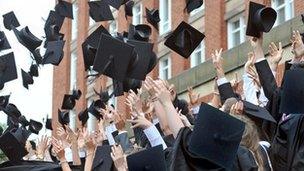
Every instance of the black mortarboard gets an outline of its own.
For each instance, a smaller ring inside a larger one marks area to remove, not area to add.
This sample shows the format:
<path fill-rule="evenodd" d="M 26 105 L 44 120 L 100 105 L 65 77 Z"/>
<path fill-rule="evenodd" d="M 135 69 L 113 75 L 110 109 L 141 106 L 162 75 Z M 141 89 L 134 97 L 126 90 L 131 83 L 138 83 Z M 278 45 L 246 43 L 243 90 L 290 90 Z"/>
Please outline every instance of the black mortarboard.
<path fill-rule="evenodd" d="M 40 48 L 38 48 L 32 52 L 32 57 L 36 62 L 38 64 L 42 64 L 42 60 L 43 60 L 40 52 Z"/>
<path fill-rule="evenodd" d="M 110 98 L 111 98 L 112 94 L 110 96 L 108 92 L 109 91 L 104 91 L 101 89 L 99 94 L 94 88 L 94 90 L 95 94 L 98 95 L 102 104 L 101 103 L 101 108 L 104 109 L 106 108 L 106 105 Z"/>
<path fill-rule="evenodd" d="M 56 33 L 56 35 L 58 30 L 58 33 L 61 28 L 63 24 L 64 20 L 65 17 L 60 15 L 56 12 L 52 10 L 49 13 L 48 17 L 45 23 L 44 28 L 47 40 L 49 41 L 53 41 L 48 39 L 52 36 L 53 36 L 52 32 L 52 30 L 56 30 L 55 31 L 54 33 Z M 58 27 L 53 27 L 53 26 L 57 26 Z M 53 29 L 51 30 L 49 29 Z"/>
<path fill-rule="evenodd" d="M 206 160 L 230 171 L 232 165 L 235 160 L 237 151 L 242 137 L 245 126 L 243 122 L 207 104 L 202 103 L 199 112 L 189 143 L 189 151 L 195 155 L 202 158 L 206 159 Z"/>
<path fill-rule="evenodd" d="M 158 23 L 160 22 L 159 11 L 158 9 L 154 9 L 150 10 L 148 8 L 144 9 L 146 10 L 146 14 L 147 22 L 151 24 L 154 28 L 158 30 Z"/>
<path fill-rule="evenodd" d="M 37 148 L 36 143 L 32 140 L 28 142 L 31 144 L 33 150 L 36 150 Z"/>
<path fill-rule="evenodd" d="M 0 111 L 4 110 L 7 105 L 8 105 L 9 101 L 10 95 L 6 95 L 4 96 L 0 96 Z"/>
<path fill-rule="evenodd" d="M 73 19 L 73 10 L 72 3 L 62 0 L 58 0 L 58 2 L 55 7 L 55 11 L 62 16 L 67 17 L 71 19 Z"/>
<path fill-rule="evenodd" d="M 3 111 L 4 111 L 4 114 L 5 112 L 8 116 L 13 117 L 17 119 L 21 116 L 21 113 L 17 107 L 13 104 L 9 103 L 5 108 Z"/>
<path fill-rule="evenodd" d="M 132 17 L 133 15 L 133 10 L 132 10 L 135 3 L 133 2 L 135 1 L 127 1 L 129 2 L 125 3 L 125 16 L 127 19 L 127 15 L 128 16 Z"/>
<path fill-rule="evenodd" d="M 88 2 L 90 8 L 89 11 L 90 16 L 95 22 L 104 21 L 114 20 L 114 18 L 111 10 L 109 5 L 104 1 L 92 1 Z"/>
<path fill-rule="evenodd" d="M 257 124 L 255 125 L 261 125 L 265 119 L 265 121 L 269 121 L 271 122 L 276 123 L 276 121 L 268 111 L 263 107 L 258 106 L 246 101 L 243 101 L 244 109 L 244 113 L 251 119 Z"/>
<path fill-rule="evenodd" d="M 68 125 L 70 121 L 69 112 L 67 111 L 62 111 L 58 109 L 58 122 L 63 126 L 61 127 L 65 128 L 64 125 Z"/>
<path fill-rule="evenodd" d="M 38 77 L 39 76 L 38 65 L 36 64 L 32 64 L 30 68 L 29 74 L 33 77 Z"/>
<path fill-rule="evenodd" d="M 8 49 L 12 48 L 11 47 L 6 37 L 4 32 L 2 31 L 0 31 L 0 51 Z"/>
<path fill-rule="evenodd" d="M 46 51 L 43 59 L 42 64 L 52 64 L 58 66 L 62 59 L 64 54 L 63 49 L 65 42 L 66 41 L 59 40 L 58 41 L 54 41 L 48 42 Z"/>
<path fill-rule="evenodd" d="M 30 132 L 25 129 L 21 127 L 20 128 L 14 129 L 11 130 L 4 133 L 0 138 L 0 147 L 4 154 L 8 157 L 10 161 L 17 161 L 21 159 L 28 153 L 25 148 L 25 144 L 30 134 Z"/>
<path fill-rule="evenodd" d="M 104 145 L 100 146 L 97 146 L 95 153 L 94 159 L 93 161 L 92 170 L 102 170 L 106 171 L 113 170 L 114 167 L 113 162 L 113 161 L 110 154 L 111 154 L 111 146 L 109 145 Z"/>
<path fill-rule="evenodd" d="M 3 132 L 4 131 L 2 127 L 0 125 L 0 138 Z"/>
<path fill-rule="evenodd" d="M 26 27 L 25 27 L 19 31 L 18 30 L 14 28 L 13 30 L 19 42 L 24 46 L 30 51 L 32 52 L 41 45 L 42 41 L 43 40 L 41 40 L 31 33 L 27 25 Z"/>
<path fill-rule="evenodd" d="M 29 126 L 29 131 L 33 133 L 38 135 L 40 130 L 43 128 L 43 124 L 37 121 L 30 119 Z"/>
<path fill-rule="evenodd" d="M 116 9 L 119 10 L 120 6 L 124 3 L 124 0 L 105 0 L 106 3 Z"/>
<path fill-rule="evenodd" d="M 86 107 L 86 109 L 82 111 L 78 114 L 78 118 L 80 122 L 81 121 L 83 127 L 85 124 L 86 124 L 89 117 L 88 113 L 88 109 Z"/>
<path fill-rule="evenodd" d="M 88 112 L 92 114 L 96 119 L 100 120 L 102 117 L 102 116 L 98 110 L 102 107 L 102 102 L 99 100 L 95 100 L 97 101 L 93 101 L 88 109 Z"/>
<path fill-rule="evenodd" d="M 179 25 L 167 39 L 165 42 L 165 45 L 171 49 L 185 58 L 191 57 L 190 56 L 192 52 L 193 52 L 203 39 L 204 39 L 205 35 L 200 32 L 194 28 L 190 25 L 183 21 Z"/>
<path fill-rule="evenodd" d="M 250 2 L 249 7 L 249 13 L 247 25 L 246 35 L 254 37 L 260 37 L 260 32 L 269 32 L 275 23 L 277 15 L 276 11 L 272 8 L 271 7 L 267 7 L 264 5 L 253 2 Z"/>
<path fill-rule="evenodd" d="M 190 13 L 194 10 L 201 7 L 203 4 L 203 0 L 186 0 L 186 8 L 188 13 Z"/>
<path fill-rule="evenodd" d="M 140 151 L 136 153 L 130 154 L 132 155 L 127 156 L 127 159 L 128 169 L 132 171 L 166 171 L 166 167 L 165 156 L 162 145 L 160 145 Z"/>
<path fill-rule="evenodd" d="M 282 87 L 282 91 L 280 105 L 280 113 L 293 114 L 304 114 L 304 76 L 304 70 L 300 68 L 296 68 L 298 69 L 287 70 L 284 76 L 284 81 Z"/>
<path fill-rule="evenodd" d="M 108 35 L 102 34 L 100 38 L 99 47 L 98 47 L 96 56 L 94 61 L 93 70 L 97 71 L 99 74 L 103 74 L 115 79 L 122 81 L 123 81 L 126 76 L 126 73 L 131 60 L 132 56 L 134 52 L 134 47 L 130 45 L 112 37 Z"/>
<path fill-rule="evenodd" d="M 100 38 L 102 34 L 105 34 L 110 36 L 111 35 L 106 28 L 103 27 L 103 25 L 100 25 L 97 29 L 88 36 L 85 42 L 86 42 L 91 46 L 93 47 L 91 48 L 97 49 L 99 44 Z"/>
<path fill-rule="evenodd" d="M 52 119 L 48 118 L 47 117 L 45 125 L 46 129 L 53 130 L 52 125 Z"/>
<path fill-rule="evenodd" d="M 149 73 L 153 70 L 156 65 L 158 61 L 157 58 L 158 58 L 155 52 L 152 52 L 150 59 L 149 65 L 147 73 Z"/>
<path fill-rule="evenodd" d="M 3 89 L 5 83 L 11 81 L 15 79 L 17 79 L 17 72 L 16 68 L 15 59 L 13 52 L 10 53 L 2 56 L 0 56 L 0 89 Z"/>
<path fill-rule="evenodd" d="M 145 78 L 148 73 L 148 71 L 151 59 L 153 56 L 153 44 L 145 42 L 133 40 L 128 40 L 127 43 L 131 44 L 135 49 L 136 54 L 137 52 L 138 58 L 136 64 L 131 67 L 129 67 L 127 77 L 141 80 L 145 80 Z"/>
<path fill-rule="evenodd" d="M 11 30 L 13 26 L 15 28 L 20 26 L 19 22 L 13 11 L 10 12 L 3 15 L 3 19 L 4 27 L 9 30 Z"/>
<path fill-rule="evenodd" d="M 24 115 L 21 115 L 18 119 L 18 121 L 22 126 L 24 128 L 30 125 L 30 123 L 26 118 Z"/>
<path fill-rule="evenodd" d="M 142 41 L 144 41 L 148 42 L 149 40 L 149 38 L 152 32 L 152 30 L 150 26 L 146 24 L 139 24 L 135 26 L 131 25 L 130 24 L 128 38 L 131 39 Z"/>
<path fill-rule="evenodd" d="M 63 100 L 61 109 L 70 110 L 71 110 L 75 107 L 76 101 L 74 97 L 72 96 L 74 95 L 66 94 L 65 93 Z"/>
<path fill-rule="evenodd" d="M 137 93 L 137 89 L 141 88 L 142 84 L 142 81 L 140 80 L 128 78 L 126 78 L 123 82 L 113 79 L 113 81 L 114 93 L 115 97 L 124 95 L 124 92 L 129 92 L 129 90 L 133 90 L 136 94 Z"/>
<path fill-rule="evenodd" d="M 34 83 L 33 77 L 28 73 L 26 72 L 22 69 L 21 68 L 22 78 L 23 86 L 27 89 L 28 89 L 28 85 L 30 85 Z"/>
<path fill-rule="evenodd" d="M 81 90 L 73 90 L 72 93 L 73 98 L 77 100 L 79 100 L 82 94 Z"/>

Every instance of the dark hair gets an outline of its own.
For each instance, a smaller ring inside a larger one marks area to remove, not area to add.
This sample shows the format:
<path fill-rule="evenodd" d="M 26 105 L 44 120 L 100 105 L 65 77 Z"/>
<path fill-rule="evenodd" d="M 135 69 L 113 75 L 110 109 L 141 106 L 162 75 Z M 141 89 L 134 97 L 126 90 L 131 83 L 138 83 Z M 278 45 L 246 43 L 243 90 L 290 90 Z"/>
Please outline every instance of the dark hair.
<path fill-rule="evenodd" d="M 33 141 L 29 141 L 31 145 L 33 150 L 36 150 L 36 143 Z"/>
<path fill-rule="evenodd" d="M 50 146 L 48 152 L 49 150 L 49 154 L 53 162 L 58 163 L 59 162 L 57 158 L 55 158 L 57 157 L 53 155 L 52 152 L 53 145 Z"/>

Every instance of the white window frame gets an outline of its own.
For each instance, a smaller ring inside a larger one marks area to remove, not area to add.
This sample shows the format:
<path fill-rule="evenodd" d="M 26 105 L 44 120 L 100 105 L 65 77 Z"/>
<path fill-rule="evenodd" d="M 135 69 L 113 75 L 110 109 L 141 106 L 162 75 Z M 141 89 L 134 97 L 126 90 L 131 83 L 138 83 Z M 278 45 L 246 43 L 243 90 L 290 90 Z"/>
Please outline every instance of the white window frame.
<path fill-rule="evenodd" d="M 111 35 L 115 35 L 117 33 L 118 29 L 118 25 L 116 24 L 118 24 L 116 20 L 116 19 L 112 21 L 109 23 L 109 32 Z M 115 23 L 115 28 L 113 28 L 113 27 Z"/>
<path fill-rule="evenodd" d="M 246 25 L 244 19 L 245 18 L 241 15 L 240 15 L 228 20 L 227 23 L 227 27 L 228 27 L 227 31 L 228 39 L 228 49 L 232 48 L 238 45 L 235 45 L 233 37 L 234 33 L 239 32 L 240 32 L 240 44 L 244 42 L 245 42 L 246 38 L 245 34 L 246 30 Z M 239 28 L 233 30 L 233 23 L 237 22 L 238 20 L 239 22 Z"/>
<path fill-rule="evenodd" d="M 142 23 L 142 4 L 141 3 L 137 3 L 136 6 L 135 4 L 132 10 L 133 12 L 133 17 L 132 21 L 133 25 L 137 25 Z M 137 22 L 134 21 L 138 21 L 134 19 L 137 17 L 139 17 L 139 21 Z M 139 12 L 136 11 L 136 8 L 139 8 Z"/>
<path fill-rule="evenodd" d="M 203 40 L 200 44 L 192 53 L 190 57 L 190 64 L 191 68 L 196 66 L 202 63 L 205 62 L 205 41 Z M 196 54 L 200 52 L 201 54 L 200 58 L 201 62 L 201 63 L 199 63 L 197 62 L 196 57 L 197 57 Z"/>
<path fill-rule="evenodd" d="M 160 12 L 159 10 L 160 16 L 159 33 L 161 35 L 162 35 L 170 31 L 171 29 L 171 0 L 159 0 Z M 166 22 L 164 19 L 164 12 L 167 12 L 168 14 L 168 19 Z M 165 5 L 163 5 L 165 1 L 168 1 L 168 6 L 166 10 L 164 6 Z M 166 30 L 164 29 L 165 25 L 169 25 L 168 26 Z"/>
<path fill-rule="evenodd" d="M 205 8 L 205 3 L 203 3 L 203 5 L 196 9 L 190 12 L 190 16 L 192 16 L 198 13 L 203 11 Z"/>
<path fill-rule="evenodd" d="M 71 56 L 70 61 L 70 90 L 73 90 L 77 88 L 77 52 L 76 50 L 72 52 L 70 58 Z"/>
<path fill-rule="evenodd" d="M 77 3 L 76 1 L 72 4 L 73 10 L 73 17 L 74 19 L 72 21 L 72 26 L 71 39 L 73 40 L 77 39 L 78 29 L 78 12 L 79 8 Z"/>
<path fill-rule="evenodd" d="M 277 0 L 272 0 L 272 8 L 273 8 L 277 11 L 283 8 L 284 8 L 285 20 L 283 22 L 287 21 L 288 20 L 289 20 L 294 17 L 294 0 L 284 0 L 284 3 L 280 5 L 277 4 Z M 281 24 L 283 23 L 278 23 L 279 21 L 278 16 L 276 20 L 275 25 L 276 26 L 280 24 Z"/>
<path fill-rule="evenodd" d="M 159 64 L 159 78 L 164 80 L 166 79 L 170 79 L 171 77 L 171 66 L 172 66 L 171 62 L 171 58 L 169 54 L 167 55 L 166 55 L 160 59 Z M 168 70 L 168 75 L 166 77 L 168 78 L 165 78 L 164 74 L 164 70 Z M 167 60 L 168 60 L 168 65 L 166 66 L 164 66 L 164 61 Z"/>

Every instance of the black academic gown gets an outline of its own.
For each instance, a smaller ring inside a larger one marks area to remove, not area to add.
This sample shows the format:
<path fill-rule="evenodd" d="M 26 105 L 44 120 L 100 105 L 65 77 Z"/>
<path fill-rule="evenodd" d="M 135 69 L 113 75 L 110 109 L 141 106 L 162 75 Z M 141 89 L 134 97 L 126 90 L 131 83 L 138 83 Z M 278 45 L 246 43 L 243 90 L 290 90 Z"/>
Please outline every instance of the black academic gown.
<path fill-rule="evenodd" d="M 0 171 L 61 171 L 61 166 L 52 162 L 34 161 L 25 161 L 13 162 L 7 161 L 9 162 L 2 163 L 0 166 Z"/>

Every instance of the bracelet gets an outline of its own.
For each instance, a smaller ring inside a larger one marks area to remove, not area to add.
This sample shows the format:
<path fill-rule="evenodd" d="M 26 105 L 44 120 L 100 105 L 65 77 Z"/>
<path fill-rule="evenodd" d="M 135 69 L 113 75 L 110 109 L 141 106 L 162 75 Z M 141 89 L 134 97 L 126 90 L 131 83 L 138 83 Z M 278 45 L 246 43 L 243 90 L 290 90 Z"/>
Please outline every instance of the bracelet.
<path fill-rule="evenodd" d="M 68 163 L 65 159 L 64 161 L 61 161 L 60 160 L 59 165 L 65 164 L 64 163 L 68 164 Z"/>

